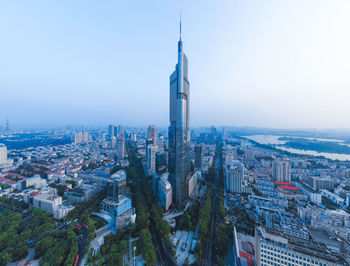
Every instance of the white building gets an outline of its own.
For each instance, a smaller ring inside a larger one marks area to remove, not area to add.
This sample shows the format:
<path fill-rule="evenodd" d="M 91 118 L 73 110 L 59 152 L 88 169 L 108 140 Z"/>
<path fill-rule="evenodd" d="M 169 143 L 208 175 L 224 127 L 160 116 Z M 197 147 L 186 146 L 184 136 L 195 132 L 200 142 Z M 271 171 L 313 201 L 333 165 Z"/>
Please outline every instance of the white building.
<path fill-rule="evenodd" d="M 255 238 L 255 258 L 257 266 L 264 265 L 325 265 L 329 266 L 338 265 L 346 265 L 341 263 L 338 257 L 330 253 L 326 245 L 306 240 L 299 241 L 295 239 L 287 237 L 282 233 L 274 232 L 262 227 L 256 227 Z"/>
<path fill-rule="evenodd" d="M 78 144 L 76 143 L 88 142 L 89 140 L 89 136 L 88 132 L 79 132 L 75 134 L 74 137 L 74 143 Z"/>
<path fill-rule="evenodd" d="M 117 145 L 117 138 L 115 136 L 111 136 L 110 141 L 110 148 L 112 149 L 116 149 Z"/>
<path fill-rule="evenodd" d="M 7 146 L 6 148 L 5 144 L 0 144 L 0 165 L 8 163 L 7 162 Z"/>
<path fill-rule="evenodd" d="M 345 201 L 344 199 L 333 193 L 327 190 L 321 189 L 320 191 L 321 195 L 327 198 L 333 202 L 335 204 L 340 205 L 344 205 Z"/>
<path fill-rule="evenodd" d="M 244 168 L 243 164 L 236 160 L 232 160 L 226 167 L 226 188 L 229 192 L 234 193 L 242 193 L 242 189 L 244 178 Z"/>
<path fill-rule="evenodd" d="M 290 182 L 291 180 L 291 171 L 290 162 L 289 160 L 285 160 L 280 158 L 280 159 L 275 160 L 272 164 L 272 175 L 277 181 L 284 182 Z"/>
<path fill-rule="evenodd" d="M 1 144 L 0 142 L 0 168 L 10 168 L 13 164 L 13 159 L 8 159 L 7 152 L 7 148 L 5 144 Z"/>
<path fill-rule="evenodd" d="M 321 194 L 320 194 L 315 190 L 314 189 L 303 184 L 298 182 L 295 182 L 294 185 L 298 188 L 306 195 L 307 195 L 309 201 L 310 201 L 318 205 L 322 203 L 322 198 Z"/>

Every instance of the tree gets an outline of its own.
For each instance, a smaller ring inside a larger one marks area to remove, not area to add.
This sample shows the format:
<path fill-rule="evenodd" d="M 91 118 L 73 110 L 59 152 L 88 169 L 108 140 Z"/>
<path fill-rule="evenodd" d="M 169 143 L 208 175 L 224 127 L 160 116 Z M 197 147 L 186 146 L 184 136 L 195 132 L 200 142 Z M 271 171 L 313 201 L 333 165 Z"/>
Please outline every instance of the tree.
<path fill-rule="evenodd" d="M 159 225 L 159 231 L 161 235 L 161 236 L 165 237 L 169 235 L 168 234 L 170 233 L 170 227 L 168 223 L 168 222 L 163 219 L 162 219 Z"/>
<path fill-rule="evenodd" d="M 150 233 L 148 229 L 144 229 L 140 231 L 140 236 L 137 243 L 137 248 L 141 253 L 143 257 L 146 261 L 147 263 L 151 264 L 151 265 L 156 263 L 156 257 L 153 246 Z"/>

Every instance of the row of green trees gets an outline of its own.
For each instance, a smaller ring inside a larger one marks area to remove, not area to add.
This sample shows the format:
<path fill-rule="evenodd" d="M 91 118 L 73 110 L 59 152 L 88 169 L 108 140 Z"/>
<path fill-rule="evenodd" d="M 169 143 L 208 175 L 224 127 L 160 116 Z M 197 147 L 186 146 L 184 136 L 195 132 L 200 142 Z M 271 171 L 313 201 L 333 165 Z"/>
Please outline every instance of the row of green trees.
<path fill-rule="evenodd" d="M 54 222 L 51 214 L 43 210 L 35 208 L 27 209 L 27 214 L 24 218 L 22 214 L 23 210 L 21 203 L 17 203 L 15 200 L 2 197 L 0 200 L 1 203 L 7 202 L 9 206 L 4 206 L 4 211 L 0 215 L 0 265 L 5 265 L 10 262 L 19 260 L 27 256 L 28 252 L 27 251 L 29 242 L 42 236 L 51 231 L 55 228 Z"/>
<path fill-rule="evenodd" d="M 78 253 L 78 247 L 77 234 L 71 229 L 66 230 L 54 231 L 40 240 L 36 246 L 35 251 L 35 258 L 38 259 L 40 258 L 40 265 L 49 266 L 69 265 L 73 265 L 73 264 Z"/>
<path fill-rule="evenodd" d="M 110 265 L 123 266 L 123 256 L 128 246 L 128 239 L 130 234 L 130 230 L 121 230 L 114 235 L 111 233 L 104 238 L 104 244 L 101 246 L 100 251 L 95 257 L 90 252 L 88 263 L 90 265 L 96 265 L 97 261 L 99 265 Z"/>
<path fill-rule="evenodd" d="M 129 167 L 127 171 L 127 180 L 131 188 L 133 204 L 135 207 L 137 216 L 136 221 L 136 226 L 132 232 L 133 236 L 139 236 L 137 243 L 137 252 L 142 254 L 143 257 L 148 264 L 152 265 L 156 263 L 156 256 L 149 229 L 152 221 L 154 225 L 159 224 L 162 216 L 163 216 L 163 209 L 158 205 L 153 193 L 151 180 L 145 175 L 141 160 L 137 156 L 137 151 L 134 145 L 128 144 L 127 147 L 129 163 Z"/>
<path fill-rule="evenodd" d="M 137 251 L 142 254 L 142 256 L 145 260 L 147 262 L 150 264 L 155 264 L 156 262 L 156 256 L 154 252 L 154 248 L 152 242 L 150 231 L 147 229 L 142 229 L 140 233 L 140 236 L 137 242 Z"/>
<path fill-rule="evenodd" d="M 200 202 L 197 200 L 193 202 L 191 206 L 187 208 L 183 215 L 180 216 L 177 223 L 177 228 L 181 230 L 186 230 L 195 231 L 196 225 L 197 225 L 199 212 L 200 206 Z"/>
<path fill-rule="evenodd" d="M 228 249 L 229 239 L 233 239 L 233 227 L 231 223 L 227 224 L 225 222 L 226 210 L 224 202 L 224 184 L 223 161 L 222 146 L 221 142 L 218 145 L 218 155 L 220 159 L 219 173 L 218 192 L 218 206 L 219 226 L 217 226 L 216 231 L 215 245 L 217 249 L 217 263 L 220 265 L 224 265 L 225 259 L 224 259 L 227 254 Z"/>

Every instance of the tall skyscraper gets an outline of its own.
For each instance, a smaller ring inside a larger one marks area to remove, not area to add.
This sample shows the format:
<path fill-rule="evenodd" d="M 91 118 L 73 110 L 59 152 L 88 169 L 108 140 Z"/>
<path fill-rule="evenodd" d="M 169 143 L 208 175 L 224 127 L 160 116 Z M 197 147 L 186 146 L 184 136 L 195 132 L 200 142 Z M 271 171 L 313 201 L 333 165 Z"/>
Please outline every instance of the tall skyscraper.
<path fill-rule="evenodd" d="M 159 136 L 161 137 L 157 138 L 157 143 L 158 149 L 159 151 L 163 151 L 164 149 L 164 138 L 163 136 Z"/>
<path fill-rule="evenodd" d="M 146 160 L 148 175 L 152 175 L 156 173 L 156 154 L 158 150 L 156 145 L 152 144 L 150 144 L 147 146 L 146 155 Z"/>
<path fill-rule="evenodd" d="M 168 130 L 169 140 L 169 180 L 172 185 L 174 192 L 175 203 L 183 207 L 186 203 L 187 197 L 186 179 L 190 171 L 190 119 L 189 115 L 190 85 L 188 78 L 188 61 L 186 56 L 183 51 L 183 44 L 181 38 L 181 20 L 180 23 L 180 39 L 178 43 L 178 61 L 175 70 L 170 77 L 170 125 Z"/>
<path fill-rule="evenodd" d="M 148 139 L 150 139 L 151 140 L 153 145 L 157 145 L 157 138 L 156 129 L 155 125 L 150 125 L 148 128 Z"/>
<path fill-rule="evenodd" d="M 110 143 L 111 150 L 112 149 L 116 149 L 117 147 L 117 138 L 115 136 L 111 136 Z"/>
<path fill-rule="evenodd" d="M 126 155 L 126 153 L 125 140 L 124 135 L 119 135 L 117 141 L 117 154 L 118 160 L 122 160 Z"/>
<path fill-rule="evenodd" d="M 124 130 L 122 125 L 118 125 L 118 129 L 117 146 L 117 154 L 118 160 L 123 160 L 121 159 L 125 158 L 126 154 L 125 139 Z"/>
<path fill-rule="evenodd" d="M 201 170 L 203 167 L 204 150 L 204 145 L 202 144 L 198 144 L 200 145 L 195 146 L 195 167 L 194 165 L 195 170 Z"/>
<path fill-rule="evenodd" d="M 108 128 L 108 136 L 109 140 L 111 140 L 113 136 L 117 137 L 117 128 L 112 124 L 110 124 Z"/>
<path fill-rule="evenodd" d="M 122 136 L 124 139 L 124 130 L 122 125 L 118 125 L 118 136 Z"/>

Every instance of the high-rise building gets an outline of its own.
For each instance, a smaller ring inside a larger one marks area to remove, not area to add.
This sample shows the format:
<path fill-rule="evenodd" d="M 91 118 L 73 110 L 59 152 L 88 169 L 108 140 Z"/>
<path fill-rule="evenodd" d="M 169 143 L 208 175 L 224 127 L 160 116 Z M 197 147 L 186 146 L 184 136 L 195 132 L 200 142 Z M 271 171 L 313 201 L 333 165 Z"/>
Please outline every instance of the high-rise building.
<path fill-rule="evenodd" d="M 233 160 L 233 162 L 232 160 L 228 166 L 227 164 L 226 175 L 226 186 L 227 190 L 233 193 L 242 193 L 243 184 L 244 176 L 244 166 L 239 161 Z"/>
<path fill-rule="evenodd" d="M 135 133 L 131 133 L 131 136 L 130 137 L 132 142 L 136 142 L 137 140 L 137 134 Z"/>
<path fill-rule="evenodd" d="M 204 145 L 202 144 L 200 144 L 195 146 L 195 170 L 201 170 L 203 167 L 204 149 Z"/>
<path fill-rule="evenodd" d="M 272 175 L 277 181 L 284 182 L 290 182 L 291 180 L 291 171 L 290 164 L 289 160 L 285 160 L 280 158 L 281 159 L 278 159 L 272 163 Z"/>
<path fill-rule="evenodd" d="M 115 136 L 114 134 L 115 130 L 115 126 L 112 124 L 110 124 L 108 128 L 108 137 L 110 141 L 114 135 Z"/>
<path fill-rule="evenodd" d="M 119 134 L 118 138 L 117 139 L 117 154 L 118 160 L 122 160 L 126 155 L 126 151 L 125 142 L 124 134 Z"/>
<path fill-rule="evenodd" d="M 124 130 L 122 125 L 118 125 L 118 136 L 122 137 L 121 136 L 124 138 Z"/>
<path fill-rule="evenodd" d="M 150 144 L 147 146 L 146 155 L 146 162 L 148 175 L 152 175 L 156 173 L 156 154 L 158 150 L 156 145 Z"/>
<path fill-rule="evenodd" d="M 232 160 L 237 160 L 238 158 L 237 151 L 237 147 L 231 146 L 232 145 L 228 145 L 226 146 L 225 159 L 225 164 L 229 164 Z"/>
<path fill-rule="evenodd" d="M 164 138 L 163 136 L 159 136 L 161 137 L 157 138 L 157 143 L 158 149 L 159 151 L 163 151 L 164 149 Z"/>
<path fill-rule="evenodd" d="M 178 61 L 175 70 L 170 77 L 170 125 L 168 130 L 169 144 L 169 180 L 174 191 L 174 198 L 176 203 L 180 206 L 184 206 L 187 199 L 186 179 L 190 171 L 190 115 L 189 111 L 190 97 L 190 84 L 188 78 L 188 60 L 183 51 L 183 44 L 181 38 L 181 21 L 180 23 L 180 39 L 178 43 Z"/>
<path fill-rule="evenodd" d="M 217 136 L 217 131 L 215 126 L 211 126 L 210 130 L 209 139 L 209 143 L 211 144 L 215 144 Z"/>
<path fill-rule="evenodd" d="M 79 143 L 88 142 L 89 140 L 89 136 L 88 132 L 79 132 L 75 134 L 74 137 L 74 141 L 75 143 Z"/>
<path fill-rule="evenodd" d="M 124 170 L 119 170 L 119 171 L 111 176 L 111 178 L 108 183 L 107 190 L 107 197 L 116 201 L 119 201 L 119 198 L 123 196 L 127 196 L 126 178 L 126 174 Z"/>
<path fill-rule="evenodd" d="M 6 164 L 8 160 L 7 159 L 7 146 L 6 148 L 5 144 L 0 144 L 0 165 L 2 164 Z"/>
<path fill-rule="evenodd" d="M 163 151 L 158 151 L 156 154 L 156 172 L 162 174 L 166 172 L 167 172 L 168 154 L 168 152 Z M 157 149 L 159 150 L 159 148 Z"/>
<path fill-rule="evenodd" d="M 110 143 L 111 150 L 112 149 L 116 149 L 117 147 L 117 138 L 115 136 L 111 136 Z"/>
<path fill-rule="evenodd" d="M 151 140 L 151 141 L 153 145 L 157 145 L 157 138 L 156 129 L 155 125 L 150 125 L 148 128 L 148 139 Z"/>

